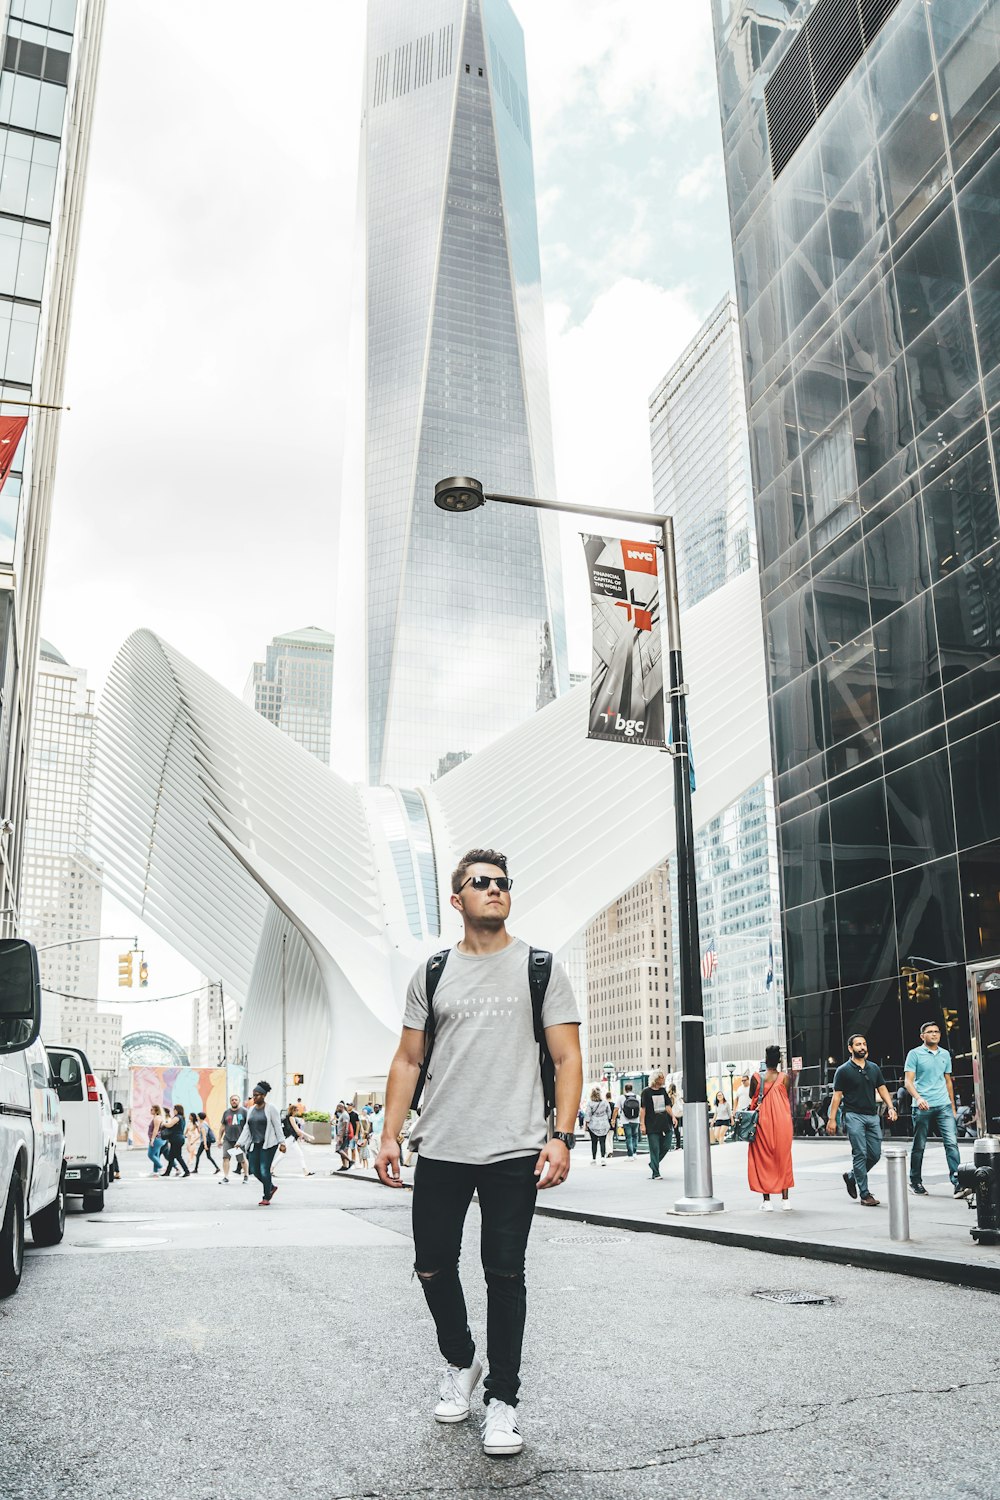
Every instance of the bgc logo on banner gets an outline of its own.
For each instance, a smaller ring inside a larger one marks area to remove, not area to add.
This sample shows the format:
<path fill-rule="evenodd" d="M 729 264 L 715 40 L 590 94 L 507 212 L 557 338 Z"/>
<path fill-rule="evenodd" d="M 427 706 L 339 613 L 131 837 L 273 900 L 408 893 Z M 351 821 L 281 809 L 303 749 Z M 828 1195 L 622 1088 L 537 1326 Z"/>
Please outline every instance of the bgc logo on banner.
<path fill-rule="evenodd" d="M 643 720 L 626 719 L 620 714 L 610 708 L 599 716 L 604 720 L 604 726 L 606 730 L 612 729 L 628 738 L 642 737 L 645 725 Z"/>

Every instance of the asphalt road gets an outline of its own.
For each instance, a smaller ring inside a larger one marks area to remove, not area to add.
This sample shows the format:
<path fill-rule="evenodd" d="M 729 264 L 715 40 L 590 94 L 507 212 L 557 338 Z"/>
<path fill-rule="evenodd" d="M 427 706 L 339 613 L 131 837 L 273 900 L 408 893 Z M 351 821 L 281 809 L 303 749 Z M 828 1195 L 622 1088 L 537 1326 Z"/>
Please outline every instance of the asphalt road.
<path fill-rule="evenodd" d="M 30 1252 L 20 1293 L 0 1306 L 0 1495 L 18 1500 L 243 1500 L 288 1494 L 297 1500 L 515 1495 L 543 1500 L 583 1496 L 720 1500 L 721 1496 L 892 1496 L 894 1500 L 994 1500 L 998 1490 L 995 1427 L 1000 1380 L 997 1297 L 881 1273 L 538 1218 L 529 1248 L 529 1306 L 521 1410 L 526 1449 L 518 1459 L 485 1460 L 476 1422 L 441 1428 L 431 1418 L 440 1358 L 412 1266 L 408 1194 L 324 1177 L 285 1179 L 272 1207 L 259 1209 L 255 1185 L 220 1187 L 213 1178 L 161 1182 L 140 1178 L 140 1158 L 131 1156 L 102 1216 L 72 1215 L 63 1247 Z M 474 1331 L 484 1330 L 485 1311 L 474 1207 L 467 1228 L 464 1274 Z M 766 1290 L 806 1291 L 833 1298 L 827 1305 L 779 1305 L 753 1295 Z"/>

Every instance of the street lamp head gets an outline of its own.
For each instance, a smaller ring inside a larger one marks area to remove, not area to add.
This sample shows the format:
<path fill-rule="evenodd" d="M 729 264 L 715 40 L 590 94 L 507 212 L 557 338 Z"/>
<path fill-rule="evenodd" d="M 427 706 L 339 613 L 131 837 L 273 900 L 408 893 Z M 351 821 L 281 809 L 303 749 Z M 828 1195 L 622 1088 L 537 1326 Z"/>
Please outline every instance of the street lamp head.
<path fill-rule="evenodd" d="M 479 508 L 486 502 L 482 482 L 470 477 L 450 477 L 440 481 L 435 485 L 434 500 L 436 506 L 448 512 L 465 512 Z"/>

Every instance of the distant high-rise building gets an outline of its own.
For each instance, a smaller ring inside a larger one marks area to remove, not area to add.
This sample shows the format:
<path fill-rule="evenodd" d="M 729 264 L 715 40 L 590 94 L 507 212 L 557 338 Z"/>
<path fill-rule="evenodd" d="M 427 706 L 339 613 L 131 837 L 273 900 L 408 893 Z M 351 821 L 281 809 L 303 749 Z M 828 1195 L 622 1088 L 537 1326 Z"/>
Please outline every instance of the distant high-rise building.
<path fill-rule="evenodd" d="M 29 810 L 22 866 L 21 934 L 44 949 L 53 944 L 70 944 L 39 953 L 43 987 L 43 1035 L 48 1042 L 77 1042 L 78 1027 L 96 1015 L 100 944 L 73 940 L 99 936 L 102 900 L 101 870 L 90 853 L 95 736 L 94 693 L 87 688 L 85 671 L 71 667 L 49 642 L 41 641 L 28 769 Z M 105 1066 L 117 1066 L 116 1058 Z"/>
<path fill-rule="evenodd" d="M 234 999 L 225 998 L 221 981 L 206 982 L 203 989 L 192 1000 L 191 1045 L 187 1050 L 192 1067 L 216 1067 L 224 1062 L 236 1063 L 235 1035 L 242 1009 Z"/>
<path fill-rule="evenodd" d="M 254 663 L 245 688 L 244 701 L 326 765 L 330 763 L 334 653 L 334 635 L 312 626 L 275 637 L 266 649 L 266 661 Z"/>
<path fill-rule="evenodd" d="M 105 0 L 10 0 L 3 23 L 0 81 L 0 244 L 7 247 L 0 255 L 0 414 L 30 417 L 0 500 L 0 931 L 13 931 L 17 925 L 25 836 L 29 744 L 38 657 L 39 623 L 59 434 L 60 410 L 25 406 L 26 401 L 61 407 L 77 249 Z"/>
<path fill-rule="evenodd" d="M 665 865 L 657 866 L 607 908 L 586 928 L 586 1024 L 588 1044 L 588 1078 L 599 1078 L 608 1066 L 616 1078 L 624 1073 L 672 1072 L 680 1053 L 678 1032 L 672 1016 L 671 918 L 668 870 Z"/>
<path fill-rule="evenodd" d="M 736 302 L 726 295 L 649 398 L 655 508 L 674 517 L 681 608 L 693 607 L 756 563 L 748 436 Z M 703 985 L 708 1073 L 721 1080 L 725 1060 L 741 1067 L 760 1058 L 766 1045 L 784 1040 L 784 1010 L 780 934 L 780 910 L 773 780 L 769 775 L 747 790 L 732 807 L 694 832 L 701 953 L 715 955 Z M 694 764 L 698 764 L 697 718 L 692 725 Z M 762 672 L 759 688 L 762 702 L 768 689 Z"/>
<path fill-rule="evenodd" d="M 785 0 L 779 5 L 715 0 L 714 11 L 721 107 L 749 419 L 776 783 L 790 1051 L 804 1059 L 803 1084 L 823 1087 L 828 1057 L 842 1058 L 847 1034 L 861 1031 L 893 1086 L 922 1023 L 933 1018 L 947 1031 L 959 1094 L 992 1084 L 979 1118 L 983 1130 L 1000 1111 L 1000 1037 L 992 980 L 1000 958 L 1000 493 L 997 474 L 1000 425 L 1000 7 L 995 0 Z M 988 980 L 974 1007 L 977 966 Z"/>
<path fill-rule="evenodd" d="M 364 236 L 364 479 L 365 538 L 347 550 L 364 572 L 365 713 L 366 770 L 371 782 L 425 782 L 533 714 L 568 686 L 559 537 L 551 514 L 496 505 L 466 517 L 443 514 L 433 506 L 434 484 L 444 476 L 472 474 L 494 491 L 553 496 L 554 480 L 529 113 L 522 30 L 506 0 L 369 0 L 361 156 Z M 341 732 L 354 735 L 360 704 L 352 701 Z"/>

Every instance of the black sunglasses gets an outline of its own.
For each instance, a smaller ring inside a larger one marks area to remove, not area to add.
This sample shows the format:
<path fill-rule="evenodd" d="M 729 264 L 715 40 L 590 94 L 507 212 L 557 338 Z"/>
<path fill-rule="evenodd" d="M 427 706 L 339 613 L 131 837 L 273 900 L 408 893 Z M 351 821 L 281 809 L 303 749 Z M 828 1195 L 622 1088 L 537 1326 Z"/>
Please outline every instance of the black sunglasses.
<path fill-rule="evenodd" d="M 512 887 L 512 878 L 506 876 L 479 875 L 468 878 L 459 889 L 463 889 L 467 885 L 471 885 L 474 891 L 483 892 L 488 890 L 491 884 L 495 884 L 501 893 L 508 893 Z"/>

